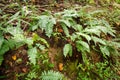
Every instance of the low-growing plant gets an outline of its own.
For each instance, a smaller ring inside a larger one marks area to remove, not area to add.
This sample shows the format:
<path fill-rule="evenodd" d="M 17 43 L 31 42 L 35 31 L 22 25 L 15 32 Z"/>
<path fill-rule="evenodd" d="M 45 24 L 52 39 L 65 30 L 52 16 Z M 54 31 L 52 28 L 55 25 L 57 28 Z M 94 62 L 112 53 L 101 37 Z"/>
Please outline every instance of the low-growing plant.
<path fill-rule="evenodd" d="M 64 76 L 64 75 L 59 72 L 53 71 L 52 70 L 48 71 L 47 72 L 45 71 L 41 73 L 43 74 L 39 77 L 43 80 L 66 80 Z"/>
<path fill-rule="evenodd" d="M 114 79 L 119 79 L 119 76 L 117 74 L 116 75 L 112 69 L 111 71 L 111 69 L 108 62 L 102 62 L 104 63 L 99 62 L 101 63 L 92 64 L 88 63 L 90 64 L 83 66 L 85 65 L 79 64 L 78 67 L 80 69 L 78 75 L 77 80 L 92 80 L 93 79 L 100 80 L 105 79 L 103 80 Z"/>
<path fill-rule="evenodd" d="M 104 10 L 95 10 L 89 11 L 90 7 L 92 6 L 79 7 L 70 10 L 66 10 L 52 14 L 51 12 L 47 11 L 38 15 L 39 14 L 32 11 L 31 11 L 29 6 L 25 6 L 22 8 L 18 8 L 21 10 L 18 10 L 15 14 L 7 15 L 3 15 L 1 20 L 5 21 L 0 23 L 0 65 L 1 65 L 4 58 L 3 57 L 6 52 L 10 50 L 18 48 L 26 44 L 28 49 L 27 51 L 29 60 L 30 70 L 26 76 L 26 80 L 38 79 L 47 80 L 66 80 L 62 74 L 58 72 L 53 71 L 49 70 L 55 66 L 49 62 L 48 54 L 47 49 L 51 46 L 45 38 L 50 39 L 52 38 L 50 37 L 58 37 L 64 40 L 65 43 L 63 47 L 63 54 L 65 58 L 76 56 L 74 49 L 77 50 L 78 54 L 81 54 L 82 59 L 82 63 L 78 62 L 78 80 L 90 80 L 95 79 L 99 80 L 106 79 L 106 80 L 111 79 L 116 79 L 115 77 L 111 77 L 113 74 L 114 68 L 112 71 L 111 65 L 114 66 L 115 64 L 119 64 L 118 58 L 119 54 L 120 45 L 119 40 L 114 40 L 111 38 L 116 38 L 116 31 L 113 26 L 109 21 L 113 21 L 109 18 L 109 16 L 105 17 L 105 16 L 108 12 Z M 91 50 L 95 50 L 99 55 L 102 59 L 102 61 L 97 62 L 99 63 L 90 62 L 92 54 L 91 55 Z M 116 10 L 118 13 L 116 14 L 114 12 L 110 15 L 113 18 L 117 15 L 118 16 L 119 10 Z M 119 18 L 115 18 L 113 22 L 119 22 Z M 39 33 L 46 37 L 42 38 L 39 34 Z M 89 0 L 91 1 L 90 3 L 94 0 Z M 24 26 L 22 25 L 27 24 Z M 111 15 L 114 14 L 114 16 Z M 1 11 L 0 14 L 2 13 Z M 56 35 L 59 34 L 61 35 Z"/>

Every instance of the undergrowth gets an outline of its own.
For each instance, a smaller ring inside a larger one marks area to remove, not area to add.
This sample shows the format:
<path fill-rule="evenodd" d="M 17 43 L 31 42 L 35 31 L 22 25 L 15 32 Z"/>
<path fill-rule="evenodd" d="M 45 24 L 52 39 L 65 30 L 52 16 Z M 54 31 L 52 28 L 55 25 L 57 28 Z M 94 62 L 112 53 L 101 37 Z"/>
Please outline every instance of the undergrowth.
<path fill-rule="evenodd" d="M 75 55 L 81 54 L 82 58 L 81 62 L 78 61 L 76 66 L 77 72 L 77 80 L 92 80 L 94 79 L 99 80 L 120 79 L 119 75 L 116 73 L 120 71 L 119 67 L 120 47 L 119 38 L 120 36 L 118 36 L 115 24 L 119 27 L 119 18 L 118 20 L 120 10 L 115 8 L 116 9 L 111 12 L 110 13 L 109 9 L 105 9 L 105 10 L 101 8 L 97 10 L 98 9 L 92 10 L 93 6 L 76 7 L 71 9 L 67 9 L 61 12 L 57 12 L 53 14 L 52 12 L 46 10 L 46 11 L 40 14 L 39 14 L 34 10 L 38 10 L 33 6 L 25 6 L 21 7 L 19 4 L 15 4 L 13 3 L 7 8 L 13 8 L 17 6 L 18 8 L 17 12 L 13 14 L 6 13 L 1 11 L 0 13 L 1 17 L 0 22 L 1 20 L 0 27 L 0 66 L 1 64 L 4 59 L 3 57 L 5 53 L 11 50 L 14 50 L 20 47 L 20 46 L 27 45 L 28 49 L 27 51 L 29 59 L 29 65 L 31 66 L 31 70 L 25 75 L 25 79 L 28 80 L 36 79 L 49 80 L 66 80 L 65 76 L 61 73 L 50 70 L 54 68 L 54 64 L 50 63 L 49 61 L 48 52 L 51 44 L 46 40 L 49 39 L 53 37 L 57 37 L 58 39 L 62 39 L 66 42 L 65 43 L 63 47 L 63 54 L 65 58 L 69 58 Z M 100 59 L 96 62 L 93 60 L 98 57 L 100 57 Z M 37 30 L 41 30 L 40 31 L 41 36 L 37 33 Z M 74 53 L 75 48 L 77 50 L 78 54 Z M 93 57 L 96 53 L 97 57 Z M 43 35 L 48 38 L 43 38 Z M 95 53 L 91 52 L 94 51 Z M 76 57 L 75 62 L 77 59 Z"/>

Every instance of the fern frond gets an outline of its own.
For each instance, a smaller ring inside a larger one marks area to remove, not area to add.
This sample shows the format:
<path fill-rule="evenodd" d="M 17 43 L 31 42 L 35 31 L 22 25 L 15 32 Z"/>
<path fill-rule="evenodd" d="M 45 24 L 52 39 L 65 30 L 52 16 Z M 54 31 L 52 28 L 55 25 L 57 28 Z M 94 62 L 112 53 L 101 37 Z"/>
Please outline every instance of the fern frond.
<path fill-rule="evenodd" d="M 45 30 L 46 36 L 50 37 L 53 31 L 53 27 L 55 23 L 56 25 L 56 21 L 55 18 L 54 18 L 51 16 L 43 15 L 39 17 L 39 19 L 38 23 L 39 27 L 43 30 Z"/>
<path fill-rule="evenodd" d="M 35 65 L 36 64 L 37 52 L 37 48 L 35 47 L 32 48 L 28 50 L 28 55 L 30 62 L 31 63 Z"/>
<path fill-rule="evenodd" d="M 51 71 L 45 72 L 47 71 L 42 72 L 42 75 L 39 77 L 43 80 L 63 80 L 63 76 L 64 78 L 63 74 L 60 73 L 55 71 L 49 70 Z"/>

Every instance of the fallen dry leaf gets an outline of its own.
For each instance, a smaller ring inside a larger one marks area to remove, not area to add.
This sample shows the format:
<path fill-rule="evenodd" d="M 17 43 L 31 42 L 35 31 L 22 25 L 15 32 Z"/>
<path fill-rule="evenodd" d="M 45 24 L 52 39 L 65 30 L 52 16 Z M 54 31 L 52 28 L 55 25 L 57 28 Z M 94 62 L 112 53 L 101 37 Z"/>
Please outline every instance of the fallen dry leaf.
<path fill-rule="evenodd" d="M 17 59 L 16 55 L 13 55 L 12 58 L 14 61 Z"/>
<path fill-rule="evenodd" d="M 22 70 L 25 74 L 27 72 L 27 68 L 22 68 Z"/>
<path fill-rule="evenodd" d="M 120 24 L 120 22 L 116 22 L 117 26 L 119 26 Z"/>
<path fill-rule="evenodd" d="M 119 74 L 117 75 L 120 75 L 120 71 L 116 72 Z"/>
<path fill-rule="evenodd" d="M 59 63 L 58 67 L 59 71 L 62 71 L 63 69 L 63 63 Z"/>
<path fill-rule="evenodd" d="M 58 29 L 58 32 L 61 33 L 63 32 L 63 29 Z"/>
<path fill-rule="evenodd" d="M 31 2 L 35 3 L 36 0 L 31 0 Z"/>

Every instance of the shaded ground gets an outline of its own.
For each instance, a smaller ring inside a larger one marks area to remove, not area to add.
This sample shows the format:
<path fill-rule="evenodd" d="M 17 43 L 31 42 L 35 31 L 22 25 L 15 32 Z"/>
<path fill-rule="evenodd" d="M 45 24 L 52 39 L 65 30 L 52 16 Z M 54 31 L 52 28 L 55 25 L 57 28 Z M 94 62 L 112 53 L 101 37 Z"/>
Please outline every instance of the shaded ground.
<path fill-rule="evenodd" d="M 29 65 L 27 65 L 28 60 L 28 56 L 25 48 L 24 46 L 22 47 L 21 47 L 16 50 L 10 51 L 7 53 L 6 53 L 4 57 L 5 59 L 3 62 L 3 63 L 0 68 L 1 73 L 0 71 L 1 75 L 4 75 L 2 76 L 6 78 L 1 80 L 16 80 L 17 79 L 17 75 L 21 73 L 23 73 L 23 74 L 28 72 L 29 70 Z M 19 79 L 22 80 L 22 79 L 23 78 Z"/>

